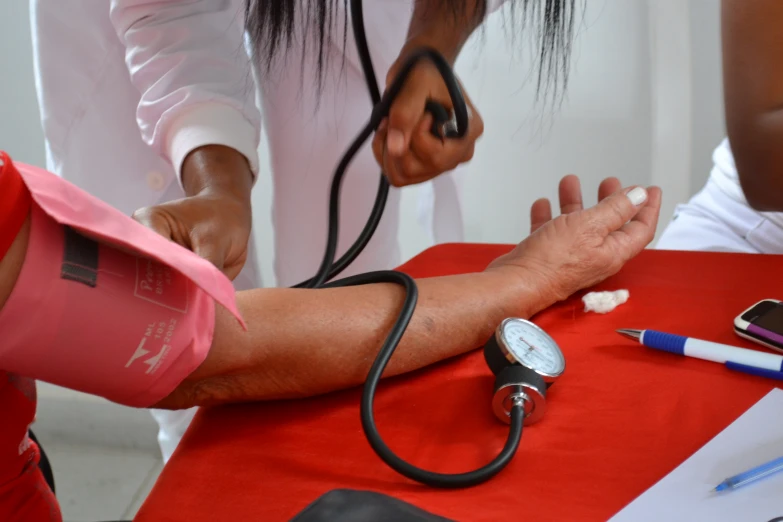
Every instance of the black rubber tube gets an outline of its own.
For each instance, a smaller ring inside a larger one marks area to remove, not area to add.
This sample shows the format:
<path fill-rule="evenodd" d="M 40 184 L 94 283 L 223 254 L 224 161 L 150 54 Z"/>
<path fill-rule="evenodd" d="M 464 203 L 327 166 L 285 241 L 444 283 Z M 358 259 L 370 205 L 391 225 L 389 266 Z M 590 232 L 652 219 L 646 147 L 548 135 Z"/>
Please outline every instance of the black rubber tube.
<path fill-rule="evenodd" d="M 418 49 L 405 61 L 393 83 L 381 97 L 371 60 L 363 23 L 362 0 L 351 0 L 351 9 L 355 40 L 374 109 L 368 122 L 351 144 L 336 168 L 330 190 L 327 244 L 321 264 L 315 276 L 297 285 L 298 288 L 317 288 L 340 287 L 382 283 L 398 284 L 405 288 L 406 296 L 400 313 L 369 372 L 363 390 L 360 412 L 363 430 L 370 445 L 385 463 L 404 476 L 429 486 L 443 488 L 458 488 L 474 486 L 495 476 L 511 461 L 520 443 L 523 427 L 524 416 L 521 406 L 514 407 L 511 412 L 511 425 L 507 441 L 502 451 L 491 462 L 477 470 L 458 474 L 442 474 L 421 469 L 401 459 L 385 444 L 376 427 L 373 412 L 374 397 L 379 382 L 414 313 L 418 296 L 416 283 L 409 275 L 395 271 L 381 271 L 362 274 L 331 282 L 327 282 L 345 269 L 361 252 L 370 240 L 381 219 L 389 191 L 389 184 L 382 172 L 376 200 L 367 223 L 355 242 L 342 258 L 335 262 L 339 230 L 339 213 L 341 185 L 349 164 L 388 113 L 393 102 L 413 68 L 420 60 L 427 59 L 437 67 L 449 91 L 457 124 L 456 138 L 465 137 L 468 125 L 468 111 L 458 83 L 448 63 L 437 51 L 427 48 Z"/>

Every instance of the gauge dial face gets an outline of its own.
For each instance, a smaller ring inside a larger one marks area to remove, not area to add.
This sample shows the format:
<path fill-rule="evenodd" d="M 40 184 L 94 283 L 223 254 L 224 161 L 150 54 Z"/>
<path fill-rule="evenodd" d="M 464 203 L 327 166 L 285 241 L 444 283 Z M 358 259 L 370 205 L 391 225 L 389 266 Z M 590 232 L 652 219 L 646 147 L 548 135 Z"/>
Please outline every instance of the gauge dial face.
<path fill-rule="evenodd" d="M 565 360 L 561 351 L 553 339 L 541 329 L 532 323 L 519 319 L 508 319 L 501 327 L 501 340 L 514 359 L 521 364 L 543 375 L 555 377 L 560 375 L 565 369 Z"/>

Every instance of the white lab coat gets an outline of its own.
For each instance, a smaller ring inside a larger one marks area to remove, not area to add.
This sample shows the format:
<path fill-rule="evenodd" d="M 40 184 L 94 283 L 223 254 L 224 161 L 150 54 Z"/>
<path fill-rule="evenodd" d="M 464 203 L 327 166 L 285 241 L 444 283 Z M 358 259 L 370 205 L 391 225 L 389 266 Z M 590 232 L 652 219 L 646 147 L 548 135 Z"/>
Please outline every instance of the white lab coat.
<path fill-rule="evenodd" d="M 307 55 L 304 68 L 300 68 L 301 38 L 284 61 L 278 59 L 271 74 L 257 74 L 262 113 L 258 112 L 251 64 L 243 48 L 243 0 L 110 0 L 31 0 L 36 82 L 47 149 L 47 168 L 130 215 L 136 209 L 185 196 L 177 175 L 183 158 L 192 150 L 206 144 L 224 144 L 244 153 L 257 175 L 261 113 L 270 149 L 273 181 L 273 214 L 276 276 L 279 286 L 289 286 L 315 273 L 325 246 L 329 186 L 335 164 L 369 116 L 371 107 L 350 26 L 345 49 L 342 41 L 343 27 L 338 25 L 328 43 L 330 61 L 320 103 L 310 88 L 316 75 L 313 55 Z M 364 9 L 366 30 L 378 80 L 382 83 L 404 40 L 414 0 L 366 0 Z M 368 144 L 353 162 L 343 184 L 339 255 L 354 241 L 365 223 L 377 189 L 379 170 Z M 425 193 L 420 220 L 436 242 L 462 241 L 462 218 L 454 176 L 439 176 Z M 367 249 L 343 275 L 394 267 L 401 262 L 398 241 L 399 191 L 392 189 L 382 221 Z M 162 428 L 159 437 L 165 460 L 171 454 L 194 412 L 154 412 Z M 241 290 L 261 285 L 253 242 L 247 263 L 234 285 Z M 495 11 L 503 0 L 489 0 L 489 11 Z"/>

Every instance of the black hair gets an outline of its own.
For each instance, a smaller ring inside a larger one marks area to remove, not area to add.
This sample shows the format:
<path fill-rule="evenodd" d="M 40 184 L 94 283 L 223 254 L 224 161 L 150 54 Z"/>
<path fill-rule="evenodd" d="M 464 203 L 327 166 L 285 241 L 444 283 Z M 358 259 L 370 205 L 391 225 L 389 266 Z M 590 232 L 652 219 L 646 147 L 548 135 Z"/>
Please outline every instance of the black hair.
<path fill-rule="evenodd" d="M 341 36 L 344 48 L 347 38 L 349 0 L 246 0 L 245 9 L 246 29 L 253 45 L 254 60 L 261 66 L 261 72 L 269 72 L 277 53 L 289 51 L 297 34 L 304 38 L 302 66 L 308 43 L 307 39 L 312 33 L 317 39 L 317 76 L 315 80 L 319 91 L 323 83 L 323 70 L 328 59 L 327 42 L 332 36 L 332 29 L 337 22 L 338 2 L 342 2 L 342 26 L 346 28 Z M 509 12 L 513 18 L 521 15 L 522 31 L 532 30 L 528 35 L 535 41 L 538 64 L 537 94 L 548 94 L 553 86 L 556 92 L 564 92 L 568 82 L 576 0 L 507 0 L 511 5 Z M 447 3 L 452 16 L 465 16 L 469 7 L 475 5 L 472 16 L 484 19 L 486 11 L 486 0 L 438 0 Z M 297 18 L 304 22 L 301 28 L 296 25 Z M 305 9 L 304 13 L 297 14 L 297 9 Z M 516 24 L 516 20 L 512 20 L 512 29 Z"/>

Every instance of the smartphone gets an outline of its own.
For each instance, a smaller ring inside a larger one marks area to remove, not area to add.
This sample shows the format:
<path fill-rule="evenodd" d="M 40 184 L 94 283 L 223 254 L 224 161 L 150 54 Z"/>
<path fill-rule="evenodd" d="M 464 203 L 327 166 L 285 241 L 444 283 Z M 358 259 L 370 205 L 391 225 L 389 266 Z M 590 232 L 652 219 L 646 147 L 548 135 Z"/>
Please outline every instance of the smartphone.
<path fill-rule="evenodd" d="M 765 299 L 755 304 L 734 319 L 734 329 L 738 336 L 783 353 L 783 302 L 772 299 Z"/>

